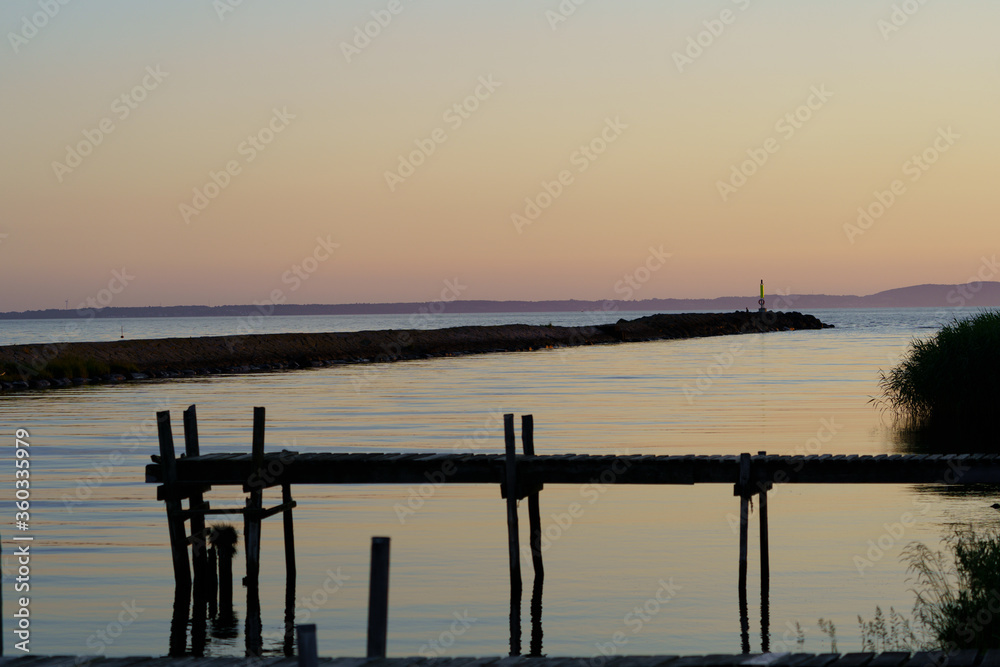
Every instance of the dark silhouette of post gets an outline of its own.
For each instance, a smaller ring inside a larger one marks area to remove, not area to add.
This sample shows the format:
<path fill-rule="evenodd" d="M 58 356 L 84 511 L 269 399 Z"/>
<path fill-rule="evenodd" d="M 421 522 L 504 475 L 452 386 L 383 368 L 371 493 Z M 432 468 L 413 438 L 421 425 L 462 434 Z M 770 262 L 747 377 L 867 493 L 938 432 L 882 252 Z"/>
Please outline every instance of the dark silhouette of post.
<path fill-rule="evenodd" d="M 318 667 L 318 659 L 317 632 L 315 624 L 306 624 L 297 626 L 298 642 L 298 663 L 299 667 Z"/>
<path fill-rule="evenodd" d="M 544 570 L 541 543 L 542 532 L 540 514 L 539 491 L 542 485 L 534 483 L 528 494 L 528 507 L 530 534 L 529 539 L 534 575 L 532 594 L 530 603 L 531 635 L 528 656 L 542 656 L 542 595 L 544 580 Z M 522 415 L 522 441 L 523 451 L 526 456 L 535 456 L 533 436 L 533 415 Z"/>
<path fill-rule="evenodd" d="M 382 658 L 386 656 L 389 582 L 390 537 L 373 537 L 371 547 L 371 558 L 369 592 L 369 609 L 367 647 L 367 658 Z"/>
<path fill-rule="evenodd" d="M 214 592 L 209 593 L 208 589 L 209 577 L 208 573 L 207 540 L 205 524 L 205 515 L 200 513 L 192 513 L 190 519 L 191 528 L 192 560 L 194 575 L 194 591 L 195 617 L 199 616 L 199 606 L 204 607 L 210 594 L 214 596 Z M 185 446 L 185 453 L 187 457 L 195 457 L 200 455 L 196 409 L 195 405 L 191 405 L 183 413 L 183 422 Z M 209 510 L 209 503 L 205 502 L 202 492 L 191 492 L 189 503 L 191 511 Z"/>
<path fill-rule="evenodd" d="M 177 480 L 176 463 L 169 411 L 159 411 L 157 415 L 157 423 L 161 465 L 163 470 L 163 483 L 162 487 L 168 519 L 168 529 L 176 588 L 191 588 L 191 573 L 188 557 L 187 538 Z"/>
<path fill-rule="evenodd" d="M 505 446 L 505 483 L 504 492 L 506 496 L 508 534 L 510 589 L 510 655 L 515 656 L 521 653 L 520 611 L 522 592 L 522 583 L 520 565 L 517 502 L 516 445 L 514 430 L 514 414 L 504 414 Z"/>
<path fill-rule="evenodd" d="M 760 538 L 761 610 L 761 650 L 765 653 L 769 652 L 769 558 L 767 493 L 771 486 L 770 482 L 762 482 L 758 484 L 760 490 L 758 500 Z M 766 456 L 766 451 L 758 451 L 759 456 Z"/>
<path fill-rule="evenodd" d="M 735 486 L 734 494 L 740 497 L 739 559 L 738 589 L 740 613 L 742 653 L 750 653 L 747 595 L 748 523 L 750 491 L 749 490 L 751 461 L 749 453 L 742 453 L 740 457 L 739 479 Z"/>

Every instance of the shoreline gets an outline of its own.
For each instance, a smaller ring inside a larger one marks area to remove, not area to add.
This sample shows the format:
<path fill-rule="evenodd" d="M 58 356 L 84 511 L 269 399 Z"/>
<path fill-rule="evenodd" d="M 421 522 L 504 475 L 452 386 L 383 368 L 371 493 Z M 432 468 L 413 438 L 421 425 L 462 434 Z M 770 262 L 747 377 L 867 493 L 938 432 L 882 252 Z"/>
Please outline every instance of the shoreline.
<path fill-rule="evenodd" d="M 250 334 L 246 335 L 0 346 L 0 393 L 149 379 L 257 372 L 358 363 L 383 363 L 405 360 L 588 345 L 825 328 L 832 327 L 813 316 L 795 312 L 738 312 L 663 314 L 606 324 L 582 327 L 523 325 L 468 326 L 427 330 L 393 330 L 323 333 Z"/>

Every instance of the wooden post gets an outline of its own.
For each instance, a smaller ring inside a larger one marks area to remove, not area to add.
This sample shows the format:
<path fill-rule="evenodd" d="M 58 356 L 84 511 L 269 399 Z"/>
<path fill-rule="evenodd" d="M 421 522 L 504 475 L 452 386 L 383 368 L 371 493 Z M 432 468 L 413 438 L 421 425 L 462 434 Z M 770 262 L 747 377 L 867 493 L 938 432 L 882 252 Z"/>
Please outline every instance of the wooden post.
<path fill-rule="evenodd" d="M 534 574 L 533 587 L 530 605 L 531 629 L 531 636 L 528 655 L 538 657 L 542 656 L 542 593 L 544 581 L 544 570 L 541 543 L 542 531 L 540 517 L 539 492 L 533 488 L 532 492 L 528 494 L 528 509 L 530 533 L 529 540 Z M 522 441 L 523 451 L 526 456 L 534 456 L 533 425 L 533 415 L 522 415 Z"/>
<path fill-rule="evenodd" d="M 371 557 L 369 591 L 369 609 L 367 647 L 367 658 L 382 658 L 386 657 L 387 633 L 389 578 L 389 559 L 390 537 L 373 537 L 371 547 Z"/>
<path fill-rule="evenodd" d="M 191 589 L 191 575 L 187 549 L 187 539 L 181 501 L 177 495 L 177 478 L 175 454 L 169 411 L 159 411 L 157 415 L 157 420 L 161 467 L 163 471 L 164 493 L 176 589 Z"/>
<path fill-rule="evenodd" d="M 759 485 L 758 507 L 759 513 L 760 545 L 761 601 L 761 617 L 762 651 L 766 653 L 769 651 L 769 560 L 768 527 L 767 493 L 771 486 L 770 482 L 760 480 Z M 759 451 L 758 456 L 766 456 L 766 451 Z"/>
<path fill-rule="evenodd" d="M 520 617 L 520 604 L 522 592 L 522 583 L 520 567 L 519 540 L 517 504 L 516 444 L 514 430 L 514 415 L 509 413 L 504 415 L 505 445 L 505 477 L 509 556 L 509 569 L 511 593 L 510 628 L 510 656 L 520 655 L 521 640 Z"/>
<path fill-rule="evenodd" d="M 286 586 L 294 587 L 295 585 L 297 571 L 296 571 L 293 518 L 291 506 L 292 500 L 290 489 L 290 484 L 282 483 L 282 503 L 287 506 L 283 513 L 284 544 L 286 568 Z"/>
<path fill-rule="evenodd" d="M 533 490 L 528 496 L 528 508 L 530 532 L 529 542 L 532 556 L 533 567 L 536 581 L 544 579 L 544 569 L 541 548 L 541 542 L 542 532 L 540 518 L 539 493 Z M 522 440 L 524 455 L 529 456 L 534 456 L 533 427 L 533 415 L 522 415 Z"/>
<path fill-rule="evenodd" d="M 217 611 L 217 594 L 219 587 L 218 565 L 217 558 L 217 549 L 213 545 L 207 552 L 208 559 L 207 563 L 206 584 L 206 589 L 208 609 L 208 617 L 215 618 Z M 230 591 L 231 589 L 231 575 L 230 577 Z"/>
<path fill-rule="evenodd" d="M 749 453 L 742 453 L 740 459 L 739 480 L 736 485 L 735 491 L 740 497 L 739 570 L 738 590 L 741 621 L 741 635 L 742 653 L 750 652 L 747 600 L 747 570 L 748 530 L 750 466 L 751 462 Z"/>
<path fill-rule="evenodd" d="M 254 407 L 251 476 L 247 481 L 245 488 L 249 493 L 244 514 L 244 545 L 246 557 L 246 576 L 244 583 L 248 588 L 257 589 L 259 585 L 260 547 L 263 500 L 263 481 L 258 477 L 263 467 L 265 419 L 265 407 Z"/>
<path fill-rule="evenodd" d="M 318 667 L 317 633 L 315 624 L 304 624 L 297 626 L 298 642 L 298 663 L 299 667 Z"/>
<path fill-rule="evenodd" d="M 290 484 L 282 484 L 282 502 L 288 508 L 283 511 L 284 544 L 286 569 L 285 610 L 285 655 L 289 657 L 292 653 L 294 635 L 295 599 L 296 579 L 297 573 L 296 569 L 293 522 L 291 506 L 292 500 L 290 489 Z M 315 633 L 312 640 L 315 642 Z"/>
<path fill-rule="evenodd" d="M 194 575 L 194 597 L 196 605 L 204 605 L 207 600 L 208 593 L 207 588 L 207 558 L 205 521 L 204 514 L 192 514 L 191 518 L 192 556 Z M 185 453 L 187 457 L 194 457 L 199 456 L 199 440 L 198 435 L 196 409 L 195 405 L 191 405 L 183 412 L 183 421 L 185 444 Z M 208 509 L 209 505 L 204 500 L 201 492 L 190 494 L 189 507 L 193 510 Z"/>
<path fill-rule="evenodd" d="M 745 593 L 747 581 L 748 535 L 749 496 L 747 487 L 749 483 L 750 471 L 750 456 L 747 452 L 740 455 L 740 466 L 738 487 L 737 491 L 740 498 L 740 522 L 739 545 L 739 589 Z"/>

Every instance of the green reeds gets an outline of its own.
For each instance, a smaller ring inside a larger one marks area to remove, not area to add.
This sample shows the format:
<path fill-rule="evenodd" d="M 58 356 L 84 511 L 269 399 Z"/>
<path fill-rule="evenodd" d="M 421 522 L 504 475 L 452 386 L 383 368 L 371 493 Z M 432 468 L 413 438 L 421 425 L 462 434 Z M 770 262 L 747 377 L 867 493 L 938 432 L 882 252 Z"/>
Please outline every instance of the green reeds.
<path fill-rule="evenodd" d="M 889 372 L 880 372 L 879 385 L 883 393 L 882 404 L 893 412 L 904 428 L 940 427 L 946 429 L 978 430 L 999 424 L 997 405 L 1000 394 L 1000 311 L 986 311 L 966 319 L 956 320 L 945 326 L 930 339 L 913 341 L 903 361 Z"/>
<path fill-rule="evenodd" d="M 911 543 L 904 549 L 902 557 L 913 579 L 916 598 L 911 621 L 891 607 L 887 618 L 878 606 L 871 622 L 859 617 L 863 651 L 896 651 L 982 649 L 1000 648 L 1000 532 L 996 529 L 980 532 L 968 526 L 955 529 L 945 540 L 945 551 L 935 551 L 921 543 Z"/>

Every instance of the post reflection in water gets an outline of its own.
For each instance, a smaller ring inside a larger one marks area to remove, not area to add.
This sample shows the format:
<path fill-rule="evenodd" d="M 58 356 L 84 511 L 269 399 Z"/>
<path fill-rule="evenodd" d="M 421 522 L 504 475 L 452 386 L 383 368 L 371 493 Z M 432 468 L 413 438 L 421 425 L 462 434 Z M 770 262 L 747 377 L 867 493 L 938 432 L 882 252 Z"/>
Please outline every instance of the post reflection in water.
<path fill-rule="evenodd" d="M 542 657 L 542 644 L 543 640 L 542 619 L 542 604 L 543 576 L 536 575 L 534 582 L 531 600 L 530 610 L 531 624 L 531 637 L 528 657 Z"/>
<path fill-rule="evenodd" d="M 228 643 L 239 637 L 239 619 L 232 604 L 222 606 L 210 605 L 212 598 L 196 594 L 193 607 L 190 587 L 175 588 L 168 655 L 172 657 L 194 656 L 203 658 L 207 646 L 215 639 Z M 246 653 L 249 657 L 262 655 L 264 651 L 259 590 L 253 587 L 247 587 L 247 615 L 244 632 Z M 286 581 L 284 619 L 284 630 L 281 652 L 287 658 L 295 655 L 295 580 Z M 190 622 L 191 643 L 188 647 L 188 626 Z"/>
<path fill-rule="evenodd" d="M 170 629 L 168 654 L 171 658 L 187 655 L 187 629 L 191 599 L 191 588 L 184 586 L 177 586 L 175 590 L 173 605 L 173 611 Z"/>

